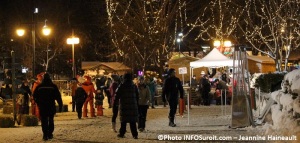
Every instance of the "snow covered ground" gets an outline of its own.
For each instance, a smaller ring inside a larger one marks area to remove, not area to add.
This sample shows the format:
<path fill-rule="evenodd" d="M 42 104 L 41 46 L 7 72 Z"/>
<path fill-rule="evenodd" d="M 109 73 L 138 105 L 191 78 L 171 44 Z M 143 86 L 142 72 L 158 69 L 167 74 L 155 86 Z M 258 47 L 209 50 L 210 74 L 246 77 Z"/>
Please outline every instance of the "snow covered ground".
<path fill-rule="evenodd" d="M 190 113 L 190 119 L 188 123 L 187 111 L 183 117 L 179 116 L 176 116 L 177 127 L 168 127 L 168 108 L 166 107 L 159 106 L 155 109 L 149 109 L 146 126 L 146 131 L 139 134 L 139 139 L 137 140 L 133 139 L 130 132 L 129 126 L 127 126 L 127 133 L 125 134 L 125 138 L 117 138 L 115 133 L 111 130 L 111 115 L 112 117 L 111 109 L 107 109 L 107 103 L 105 102 L 104 116 L 101 117 L 77 119 L 75 112 L 71 112 L 57 113 L 55 120 L 55 124 L 54 139 L 46 142 L 61 142 L 65 143 L 72 142 L 88 142 L 86 143 L 100 142 L 159 142 L 158 136 L 163 135 L 165 137 L 164 142 L 169 142 L 174 140 L 183 140 L 185 135 L 196 135 L 199 137 L 210 137 L 215 140 L 214 137 L 219 137 L 221 136 L 230 137 L 230 140 L 236 140 L 241 135 L 252 135 L 261 134 L 265 131 L 258 127 L 254 128 L 250 127 L 238 129 L 230 129 L 229 127 L 231 123 L 231 107 L 228 106 L 222 110 L 221 106 L 217 106 L 213 105 L 208 107 L 204 106 L 192 106 Z M 11 142 L 16 143 L 20 142 L 25 143 L 38 142 L 42 142 L 42 135 L 41 126 L 31 127 L 16 126 L 15 128 L 0 128 L 0 135 L 1 139 L 0 142 Z M 64 103 L 69 103 L 70 99 L 70 96 L 64 96 Z M 119 122 L 117 122 L 117 128 L 119 128 Z M 191 140 L 200 140 L 198 138 Z M 69 107 L 70 112 L 70 106 Z"/>

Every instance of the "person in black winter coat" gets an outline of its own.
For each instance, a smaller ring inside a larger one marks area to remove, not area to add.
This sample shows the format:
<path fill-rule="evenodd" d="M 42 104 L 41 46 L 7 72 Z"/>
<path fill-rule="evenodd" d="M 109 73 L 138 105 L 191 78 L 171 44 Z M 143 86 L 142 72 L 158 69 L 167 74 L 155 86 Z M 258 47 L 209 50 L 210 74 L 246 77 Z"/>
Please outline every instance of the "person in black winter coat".
<path fill-rule="evenodd" d="M 202 96 L 204 106 L 209 106 L 210 104 L 210 100 L 211 100 L 209 92 L 211 91 L 211 85 L 209 80 L 208 79 L 208 75 L 204 75 L 202 81 L 201 80 L 202 88 L 201 94 Z"/>
<path fill-rule="evenodd" d="M 83 88 L 82 87 L 82 83 L 78 83 L 77 86 L 78 86 L 76 90 L 75 91 L 74 100 L 76 104 L 76 110 L 78 117 L 78 119 L 81 119 L 82 115 L 82 108 L 85 101 L 88 95 L 87 94 Z"/>
<path fill-rule="evenodd" d="M 46 73 L 43 78 L 42 83 L 38 85 L 34 91 L 33 96 L 35 103 L 37 103 L 40 112 L 42 129 L 43 133 L 43 140 L 53 139 L 54 123 L 54 116 L 56 112 L 55 99 L 59 105 L 59 112 L 61 112 L 63 103 L 62 102 L 61 94 L 60 93 L 57 86 L 53 83 L 48 73 Z"/>
<path fill-rule="evenodd" d="M 118 137 L 119 137 L 123 138 L 126 131 L 126 124 L 130 122 L 130 127 L 133 138 L 136 139 L 138 138 L 138 134 L 136 124 L 138 120 L 138 105 L 139 95 L 138 90 L 136 86 L 133 82 L 132 80 L 132 76 L 129 72 L 124 75 L 124 82 L 120 84 L 116 91 L 116 94 L 114 102 L 114 107 L 115 109 L 119 102 L 119 115 L 121 123 L 121 127 L 119 131 Z"/>
<path fill-rule="evenodd" d="M 24 97 L 23 96 L 24 100 L 24 101 L 21 108 L 21 113 L 24 114 L 29 114 L 29 102 L 31 94 L 32 94 L 27 81 L 24 81 L 21 86 L 22 93 Z"/>
<path fill-rule="evenodd" d="M 183 99 L 183 87 L 179 79 L 180 78 L 175 77 L 175 69 L 171 68 L 168 72 L 169 76 L 165 81 L 163 86 L 162 97 L 164 104 L 166 101 L 166 99 L 169 103 L 170 108 L 169 115 L 169 126 L 174 127 L 177 125 L 174 122 L 174 120 L 177 108 L 178 102 L 178 90 L 180 93 L 180 98 Z"/>

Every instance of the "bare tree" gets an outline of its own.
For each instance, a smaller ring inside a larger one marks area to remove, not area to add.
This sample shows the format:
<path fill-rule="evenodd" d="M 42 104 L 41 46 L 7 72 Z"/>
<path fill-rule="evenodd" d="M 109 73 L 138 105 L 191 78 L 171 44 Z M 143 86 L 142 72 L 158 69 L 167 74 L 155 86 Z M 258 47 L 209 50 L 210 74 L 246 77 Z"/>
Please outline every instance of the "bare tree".
<path fill-rule="evenodd" d="M 152 66 L 158 67 L 162 71 L 166 61 L 168 60 L 175 44 L 176 33 L 179 26 L 178 23 L 180 20 L 180 13 L 179 9 L 185 4 L 180 0 L 176 1 L 168 0 L 147 0 L 143 1 L 139 0 L 131 0 L 127 1 L 119 0 L 106 0 L 108 17 L 108 24 L 111 30 L 111 37 L 113 45 L 118 49 L 116 53 L 118 60 L 130 63 L 132 68 L 143 70 Z"/>
<path fill-rule="evenodd" d="M 247 41 L 257 50 L 265 54 L 274 59 L 276 66 L 276 71 L 281 71 L 282 67 L 281 66 L 283 62 L 285 66 L 283 70 L 286 71 L 287 69 L 288 58 L 291 52 L 298 48 L 300 44 L 300 17 L 299 13 L 300 5 L 300 0 L 277 0 L 273 1 L 257 0 L 247 1 L 245 8 L 248 14 L 244 18 L 244 23 L 241 23 L 239 27 L 242 31 Z"/>
<path fill-rule="evenodd" d="M 201 1 L 201 5 L 193 4 L 188 5 L 193 11 L 194 15 L 189 15 L 187 22 L 187 25 L 191 27 L 186 34 L 187 35 L 191 33 L 196 31 L 198 33 L 194 40 L 200 39 L 205 41 L 212 42 L 215 40 L 220 40 L 218 41 L 224 42 L 225 40 L 229 40 L 237 44 L 239 41 L 239 37 L 236 31 L 239 22 L 242 17 L 244 12 L 243 1 L 235 0 L 205 0 Z"/>

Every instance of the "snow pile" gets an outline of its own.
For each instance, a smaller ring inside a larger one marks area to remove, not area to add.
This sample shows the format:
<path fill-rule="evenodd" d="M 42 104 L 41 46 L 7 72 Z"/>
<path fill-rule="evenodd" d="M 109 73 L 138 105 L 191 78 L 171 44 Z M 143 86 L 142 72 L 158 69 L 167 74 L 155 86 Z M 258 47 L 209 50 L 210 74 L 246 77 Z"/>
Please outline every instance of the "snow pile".
<path fill-rule="evenodd" d="M 298 140 L 300 140 L 300 97 L 298 96 L 300 93 L 300 70 L 295 70 L 285 75 L 282 86 L 282 90 L 279 90 L 271 93 L 271 97 L 277 104 L 272 105 L 271 110 L 273 124 L 272 125 L 268 124 L 268 123 L 264 125 L 266 129 L 266 134 L 271 135 L 280 135 L 287 136 L 296 135 Z"/>
<path fill-rule="evenodd" d="M 254 73 L 251 78 L 250 83 L 250 88 L 254 88 L 253 89 L 255 88 L 255 83 L 257 78 L 261 75 L 263 74 L 261 73 Z"/>

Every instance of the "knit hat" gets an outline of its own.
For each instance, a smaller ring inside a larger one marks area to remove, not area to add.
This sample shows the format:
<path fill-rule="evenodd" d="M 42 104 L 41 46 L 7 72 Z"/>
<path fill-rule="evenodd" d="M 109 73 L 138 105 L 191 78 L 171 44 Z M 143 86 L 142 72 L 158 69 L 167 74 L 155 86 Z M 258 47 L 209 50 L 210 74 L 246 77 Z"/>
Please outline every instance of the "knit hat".
<path fill-rule="evenodd" d="M 204 75 L 206 73 L 203 71 L 201 71 L 201 75 Z"/>
<path fill-rule="evenodd" d="M 168 71 L 168 75 L 169 75 L 174 72 L 175 72 L 175 69 L 174 68 L 170 68 Z"/>
<path fill-rule="evenodd" d="M 138 76 L 138 80 L 144 80 L 144 76 Z"/>
<path fill-rule="evenodd" d="M 132 80 L 132 74 L 130 73 L 125 73 L 124 76 L 124 80 Z"/>

